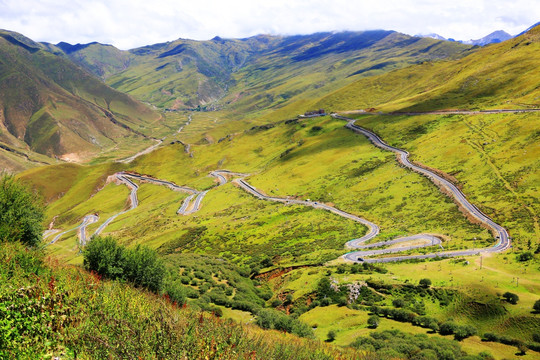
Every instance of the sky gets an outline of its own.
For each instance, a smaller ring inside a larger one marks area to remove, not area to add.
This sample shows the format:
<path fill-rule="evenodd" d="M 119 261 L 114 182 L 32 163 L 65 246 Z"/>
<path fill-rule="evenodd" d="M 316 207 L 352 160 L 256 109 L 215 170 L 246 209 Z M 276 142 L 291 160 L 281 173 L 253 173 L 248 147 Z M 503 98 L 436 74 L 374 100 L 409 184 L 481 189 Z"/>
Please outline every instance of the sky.
<path fill-rule="evenodd" d="M 19 32 L 34 40 L 55 43 L 63 41 L 75 44 L 95 41 L 114 45 L 123 50 L 183 38 L 206 40 L 216 36 L 227 38 L 242 38 L 260 34 L 287 35 L 312 33 L 321 31 L 364 30 L 382 29 L 399 31 L 410 35 L 436 33 L 447 38 L 462 40 L 478 39 L 496 30 L 503 30 L 513 35 L 518 34 L 540 20 L 540 0 L 305 0 L 65 0 L 0 0 L 0 28 Z"/>

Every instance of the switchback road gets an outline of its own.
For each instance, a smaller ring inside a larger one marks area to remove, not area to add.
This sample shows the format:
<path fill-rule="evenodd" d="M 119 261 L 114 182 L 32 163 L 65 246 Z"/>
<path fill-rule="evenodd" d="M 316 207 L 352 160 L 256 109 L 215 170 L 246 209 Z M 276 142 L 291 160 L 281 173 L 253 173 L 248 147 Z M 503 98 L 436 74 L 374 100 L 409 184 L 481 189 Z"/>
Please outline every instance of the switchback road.
<path fill-rule="evenodd" d="M 471 249 L 452 251 L 444 251 L 440 237 L 430 234 L 418 234 L 386 241 L 364 244 L 379 235 L 380 230 L 377 225 L 363 218 L 326 204 L 314 201 L 268 196 L 258 189 L 249 184 L 245 179 L 249 174 L 234 172 L 227 170 L 215 170 L 209 174 L 218 180 L 217 186 L 221 186 L 227 183 L 229 178 L 234 178 L 233 183 L 252 195 L 262 200 L 298 205 L 307 206 L 328 211 L 340 216 L 357 222 L 366 226 L 368 230 L 362 237 L 350 240 L 346 243 L 346 247 L 358 250 L 342 255 L 344 259 L 356 262 L 387 262 L 411 259 L 421 259 L 439 257 L 449 257 L 473 255 L 483 252 L 500 252 L 510 248 L 510 238 L 505 228 L 496 223 L 466 199 L 465 195 L 453 184 L 430 170 L 412 163 L 408 159 L 409 155 L 407 151 L 388 145 L 376 134 L 355 124 L 356 120 L 335 114 L 331 114 L 335 118 L 347 121 L 347 128 L 366 137 L 376 146 L 384 150 L 393 152 L 398 155 L 398 161 L 406 167 L 425 176 L 438 186 L 445 189 L 464 211 L 482 223 L 496 234 L 496 244 L 492 247 L 481 249 Z M 172 190 L 185 192 L 190 194 L 182 203 L 176 214 L 189 215 L 199 210 L 203 200 L 208 191 L 200 191 L 184 186 L 180 186 L 168 181 L 134 173 L 122 172 L 114 174 L 115 179 L 129 187 L 131 191 L 130 198 L 131 207 L 108 218 L 93 234 L 98 235 L 117 217 L 137 207 L 138 203 L 137 195 L 138 185 L 131 180 L 166 186 Z M 94 215 L 87 215 L 79 226 L 56 235 L 50 244 L 54 243 L 63 235 L 78 228 L 81 243 L 84 247 L 87 241 L 85 231 L 87 225 L 98 221 L 98 217 Z M 440 251 L 419 255 L 410 255 L 386 257 L 379 257 L 385 254 L 391 254 L 429 246 L 438 246 Z M 396 247 L 391 246 L 414 241 L 417 243 Z"/>

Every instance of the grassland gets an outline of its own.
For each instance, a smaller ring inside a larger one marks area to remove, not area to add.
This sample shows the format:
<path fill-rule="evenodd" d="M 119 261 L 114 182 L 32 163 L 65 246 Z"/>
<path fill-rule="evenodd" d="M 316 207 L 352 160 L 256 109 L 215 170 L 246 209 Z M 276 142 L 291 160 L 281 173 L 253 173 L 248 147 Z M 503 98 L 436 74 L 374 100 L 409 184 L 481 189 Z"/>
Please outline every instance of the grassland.
<path fill-rule="evenodd" d="M 208 173 L 218 168 L 253 174 L 247 180 L 270 196 L 292 196 L 327 203 L 375 222 L 381 227 L 380 240 L 418 233 L 439 234 L 446 249 L 487 247 L 494 241 L 486 230 L 469 222 L 454 203 L 425 178 L 398 166 L 394 155 L 377 149 L 364 138 L 343 128 L 344 122 L 327 117 L 284 122 L 312 107 L 348 110 L 362 108 L 409 111 L 455 108 L 505 108 L 538 106 L 537 75 L 533 70 L 538 66 L 538 28 L 526 36 L 481 49 L 462 59 L 425 63 L 356 81 L 324 97 L 331 87 L 305 88 L 314 78 L 300 71 L 300 79 L 277 73 L 275 86 L 262 90 L 268 79 L 260 72 L 241 85 L 241 71 L 258 73 L 252 68 L 237 71 L 237 88 L 254 90 L 237 98 L 228 109 L 212 112 L 192 112 L 192 122 L 183 132 L 169 137 L 162 147 L 127 164 L 101 163 L 102 158 L 90 165 L 49 166 L 24 172 L 20 177 L 39 188 L 48 203 L 47 222 L 57 215 L 55 227 L 72 228 L 88 213 L 100 212 L 100 221 L 126 207 L 127 188 L 105 183 L 107 176 L 121 170 L 135 171 L 208 192 L 200 211 L 190 216 L 175 215 L 185 195 L 156 185 L 142 184 L 139 191 L 140 207 L 117 218 L 106 230 L 126 245 L 145 244 L 167 255 L 170 262 L 193 253 L 239 265 L 253 275 L 262 273 L 259 281 L 275 293 L 265 305 L 292 314 L 317 327 L 314 334 L 323 341 L 329 330 L 337 330 L 336 344 L 349 345 L 359 336 L 374 332 L 365 325 L 372 304 L 392 309 L 394 300 L 404 299 L 418 315 L 432 317 L 441 324 L 451 318 L 459 325 L 475 325 L 479 336 L 487 332 L 531 342 L 538 332 L 539 315 L 530 313 L 540 291 L 538 255 L 527 261 L 517 261 L 518 253 L 537 250 L 540 241 L 538 219 L 540 209 L 538 188 L 540 119 L 538 114 L 430 115 L 415 116 L 370 114 L 358 116 L 358 124 L 376 132 L 388 143 L 410 151 L 412 160 L 446 173 L 481 210 L 508 229 L 513 239 L 514 249 L 504 254 L 467 258 L 462 261 L 448 260 L 384 265 L 388 272 L 351 272 L 337 259 L 346 241 L 365 233 L 365 228 L 327 212 L 258 200 L 230 183 L 218 187 Z M 370 293 L 356 303 L 324 306 L 318 294 L 320 279 L 331 277 L 340 283 L 367 282 Z M 512 358 L 516 347 L 481 341 L 477 335 L 460 342 L 471 354 L 488 349 L 497 359 Z M 80 263 L 75 235 L 65 237 L 52 252 L 75 264 Z M 381 319 L 380 330 L 398 328 L 411 333 L 427 333 L 423 328 L 387 317 Z M 188 117 L 186 112 L 166 112 L 169 134 Z M 248 312 L 222 307 L 224 315 L 247 323 L 251 318 Z M 423 296 L 416 285 L 424 277 L 432 280 L 431 294 Z M 506 303 L 500 296 L 507 290 L 520 296 L 517 306 Z M 282 102 L 277 95 L 288 89 L 305 90 Z M 176 139 L 190 145 L 189 153 L 183 144 L 171 142 Z M 530 351 L 523 359 L 538 356 Z M 166 103 L 167 93 L 157 100 Z M 179 268 L 193 267 L 176 262 Z"/>
<path fill-rule="evenodd" d="M 536 135 L 540 129 L 540 116 L 536 114 L 497 114 L 466 116 L 457 115 L 437 116 L 430 115 L 409 117 L 405 116 L 368 116 L 359 118 L 358 124 L 374 130 L 391 144 L 405 149 L 410 152 L 413 160 L 440 170 L 453 177 L 472 202 L 479 205 L 481 209 L 508 228 L 518 249 L 526 250 L 534 249 L 540 242 L 539 216 L 540 212 L 539 194 L 537 186 L 540 167 L 539 157 L 540 149 Z"/>

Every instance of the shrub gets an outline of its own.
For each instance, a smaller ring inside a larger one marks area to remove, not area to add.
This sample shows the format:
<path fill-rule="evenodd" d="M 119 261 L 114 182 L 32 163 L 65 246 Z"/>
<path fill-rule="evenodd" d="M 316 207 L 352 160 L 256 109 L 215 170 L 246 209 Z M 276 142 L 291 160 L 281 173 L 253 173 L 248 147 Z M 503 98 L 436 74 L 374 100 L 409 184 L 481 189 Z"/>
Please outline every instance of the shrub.
<path fill-rule="evenodd" d="M 464 325 L 466 326 L 456 326 L 455 330 L 454 331 L 454 336 L 456 340 L 462 340 L 466 338 L 474 335 L 477 333 L 477 329 L 475 327 L 468 325 Z"/>
<path fill-rule="evenodd" d="M 454 334 L 455 330 L 457 329 L 458 325 L 453 322 L 449 321 L 440 325 L 440 334 L 443 335 L 449 335 Z"/>
<path fill-rule="evenodd" d="M 419 285 L 424 288 L 428 288 L 430 287 L 432 283 L 430 279 L 426 278 L 424 278 L 419 281 Z"/>
<path fill-rule="evenodd" d="M 115 239 L 109 236 L 105 237 L 94 236 L 89 244 L 84 248 L 83 253 L 84 258 L 83 263 L 85 270 L 93 271 L 101 276 L 111 279 L 123 278 L 124 273 L 124 264 L 123 253 L 124 249 L 118 245 Z"/>
<path fill-rule="evenodd" d="M 519 296 L 516 294 L 509 292 L 505 292 L 502 296 L 505 300 L 506 301 L 510 303 L 516 305 L 519 300 Z"/>
<path fill-rule="evenodd" d="M 540 313 L 540 299 L 536 301 L 533 306 L 533 310 L 537 313 Z"/>
<path fill-rule="evenodd" d="M 146 247 L 138 246 L 133 249 L 126 249 L 125 247 L 118 245 L 116 240 L 110 236 L 104 237 L 93 237 L 91 242 L 86 246 L 83 252 L 84 259 L 83 262 L 85 268 L 90 271 L 93 271 L 102 276 L 112 279 L 122 279 L 155 292 L 157 292 L 161 290 L 165 273 L 165 268 L 163 263 L 155 251 Z"/>
<path fill-rule="evenodd" d="M 531 260 L 533 258 L 533 254 L 529 251 L 525 252 L 524 252 L 517 255 L 517 260 L 521 262 L 523 262 Z"/>
<path fill-rule="evenodd" d="M 368 318 L 367 323 L 369 327 L 374 329 L 378 327 L 380 320 L 380 319 L 377 315 L 373 315 Z"/>
<path fill-rule="evenodd" d="M 0 242 L 15 241 L 20 241 L 25 244 L 31 246 L 36 246 L 41 242 L 43 230 L 42 222 L 44 218 L 43 206 L 39 198 L 26 187 L 16 180 L 10 175 L 3 175 L 0 179 Z"/>
<path fill-rule="evenodd" d="M 162 260 L 158 256 L 157 252 L 149 248 L 138 245 L 133 249 L 125 250 L 124 279 L 131 282 L 137 286 L 140 286 L 148 289 L 154 292 L 158 292 L 161 289 L 165 272 L 165 267 Z"/>
<path fill-rule="evenodd" d="M 392 303 L 394 307 L 399 308 L 401 308 L 405 306 L 405 301 L 402 299 L 394 299 Z"/>
<path fill-rule="evenodd" d="M 313 335 L 311 328 L 307 324 L 303 323 L 297 319 L 295 319 L 275 310 L 267 309 L 261 309 L 257 315 L 256 324 L 265 329 L 274 329 L 283 331 L 295 334 L 299 336 L 306 337 L 312 337 Z"/>
<path fill-rule="evenodd" d="M 334 330 L 330 330 L 329 332 L 328 330 L 327 336 L 327 340 L 325 341 L 329 342 L 333 342 L 335 340 L 336 336 L 336 332 Z"/>
<path fill-rule="evenodd" d="M 181 285 L 178 281 L 174 281 L 176 282 L 170 282 L 165 285 L 165 291 L 166 295 L 168 295 L 171 301 L 180 304 L 184 304 L 186 300 L 186 292 L 185 287 Z"/>

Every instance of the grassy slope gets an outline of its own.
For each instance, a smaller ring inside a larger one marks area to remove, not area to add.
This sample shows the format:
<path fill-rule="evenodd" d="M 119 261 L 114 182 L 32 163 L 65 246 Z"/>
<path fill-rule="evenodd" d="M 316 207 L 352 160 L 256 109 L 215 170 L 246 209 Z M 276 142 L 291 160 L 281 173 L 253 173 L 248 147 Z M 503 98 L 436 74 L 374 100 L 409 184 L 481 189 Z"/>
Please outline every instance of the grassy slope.
<path fill-rule="evenodd" d="M 269 130 L 236 135 L 219 143 L 207 144 L 220 138 L 205 134 L 213 126 L 216 114 L 196 114 L 186 136 L 193 143 L 194 158 L 187 157 L 180 144 L 165 147 L 134 162 L 128 168 L 202 189 L 211 186 L 212 180 L 205 177 L 209 170 L 220 168 L 257 173 L 249 180 L 270 194 L 283 195 L 296 194 L 333 203 L 381 224 L 386 235 L 428 231 L 454 234 L 452 243 L 471 245 L 473 236 L 487 238 L 486 232 L 468 224 L 456 208 L 425 179 L 396 166 L 393 157 L 376 149 L 362 137 L 341 129 L 342 122 L 326 119 L 313 119 L 305 122 L 306 126 L 284 124 Z M 414 159 L 455 176 L 467 195 L 485 211 L 508 227 L 519 247 L 527 247 L 527 239 L 536 239 L 531 211 L 521 205 L 529 203 L 533 213 L 537 212 L 536 191 L 538 164 L 535 147 L 538 119 L 536 114 L 479 116 L 363 117 L 360 123 L 375 130 L 387 141 L 410 151 Z M 296 256 L 284 237 L 278 237 L 287 247 L 277 250 L 273 244 L 287 222 L 292 223 L 288 230 L 298 238 L 307 239 L 319 225 L 325 227 L 332 215 L 323 214 L 316 220 L 296 210 L 285 219 L 280 206 L 258 201 L 230 185 L 209 192 L 201 212 L 190 218 L 178 218 L 173 214 L 181 198 L 172 198 L 167 190 L 147 185 L 141 192 L 145 202 L 156 201 L 154 209 L 142 207 L 135 217 L 126 216 L 110 227 L 112 231 L 126 241 L 134 237 L 155 247 L 181 238 L 186 227 L 206 226 L 208 230 L 202 241 L 190 243 L 183 250 L 223 255 L 240 262 L 255 253 L 279 254 L 288 251 L 287 257 L 273 259 L 284 264 L 320 261 L 307 255 L 315 248 L 336 252 L 333 245 L 318 241 L 307 247 L 298 247 Z M 530 337 L 532 329 L 519 326 L 530 321 L 530 307 L 537 298 L 538 272 L 533 262 L 520 276 L 520 288 L 510 285 L 517 272 L 526 269 L 510 255 L 498 255 L 485 261 L 480 277 L 470 277 L 472 266 L 452 265 L 450 261 L 422 264 L 397 264 L 389 266 L 392 273 L 384 277 L 388 281 L 416 281 L 427 272 L 437 286 L 454 287 L 478 300 L 509 290 L 518 294 L 523 302 L 509 309 L 507 317 L 465 312 L 462 302 L 443 310 L 435 304 L 428 305 L 429 313 L 442 319 L 454 316 L 460 323 L 474 323 L 482 330 Z M 375 92 L 369 103 L 357 98 L 363 92 L 351 93 L 346 90 L 320 101 L 300 102 L 290 105 L 289 109 L 316 104 L 335 107 L 343 105 L 345 109 L 380 104 L 393 99 Z M 484 56 L 472 55 L 480 63 L 493 52 L 491 60 L 510 67 L 509 59 L 522 57 L 531 64 L 538 60 L 527 51 L 537 43 L 519 45 L 502 56 L 495 56 L 497 47 L 507 50 L 505 43 L 482 49 Z M 504 95 L 498 94 L 493 98 L 466 98 L 459 104 L 451 95 L 445 107 L 480 105 L 499 107 Z M 277 290 L 308 291 L 318 278 L 314 275 L 306 277 L 289 286 L 287 279 Z M 388 88 L 395 77 L 415 71 L 411 68 L 375 78 L 382 89 Z M 455 62 L 415 66 L 420 69 L 426 66 L 437 69 L 441 66 L 449 69 L 464 61 L 471 61 L 469 57 Z M 500 358 L 510 356 L 510 349 L 490 344 Z M 59 212 L 69 208 L 67 199 L 62 198 L 54 204 Z M 503 76 L 504 68 L 493 68 L 492 76 Z M 87 199 L 73 192 L 69 194 L 80 203 Z M 337 229 L 339 234 L 350 233 L 351 227 Z M 514 76 L 524 81 L 518 68 L 514 67 Z M 484 347 L 472 338 L 469 347 Z M 357 195 L 353 198 L 344 192 L 348 187 Z M 510 95 L 513 85 L 500 87 Z M 85 216 L 83 206 L 73 218 Z M 484 180 L 497 177 L 500 184 Z M 470 63 L 467 71 L 478 71 Z M 395 102 L 406 106 L 408 99 Z M 228 123 L 224 125 L 229 131 L 235 128 Z M 292 149 L 288 155 L 280 157 L 287 149 Z M 443 96 L 433 91 L 434 99 Z M 272 115 L 279 119 L 285 112 Z M 331 233 L 323 233 L 323 237 L 332 237 Z M 239 201 L 238 208 L 229 204 Z M 403 189 L 411 191 L 403 197 Z M 155 201 L 147 198 L 155 193 Z"/>
<path fill-rule="evenodd" d="M 466 195 L 485 212 L 508 228 L 518 248 L 524 249 L 529 247 L 529 242 L 534 246 L 540 243 L 540 229 L 538 225 L 540 210 L 538 187 L 538 176 L 540 169 L 538 137 L 534 135 L 540 131 L 540 114 L 500 114 L 498 115 L 450 116 L 383 117 L 379 116 L 360 117 L 358 123 L 377 132 L 391 144 L 407 149 L 411 154 L 412 159 L 441 170 L 455 177 Z"/>
<path fill-rule="evenodd" d="M 349 110 L 375 107 L 382 110 L 419 111 L 459 108 L 473 109 L 500 108 L 516 108 L 534 106 L 538 107 L 538 85 L 540 78 L 536 69 L 540 61 L 539 51 L 540 45 L 540 26 L 523 35 L 505 42 L 488 46 L 462 59 L 454 61 L 430 62 L 370 78 L 362 79 L 321 99 L 316 106 L 327 107 L 337 110 Z"/>
<path fill-rule="evenodd" d="M 76 161 L 87 158 L 101 151 L 109 150 L 118 144 L 140 142 L 144 137 L 125 128 L 126 125 L 136 131 L 152 134 L 150 124 L 159 119 L 159 115 L 127 95 L 117 92 L 65 59 L 43 50 L 28 39 L 21 37 L 28 45 L 15 39 L 13 33 L 2 31 L 0 41 L 0 55 L 4 65 L 0 74 L 0 101 L 4 109 L 2 116 L 1 141 L 8 146 L 28 155 L 34 159 L 40 159 L 39 153 L 51 157 L 57 156 Z M 13 163 L 13 159 L 2 161 L 6 168 L 15 169 L 27 166 L 23 156 L 21 161 Z M 50 159 L 46 162 L 55 162 Z"/>
<path fill-rule="evenodd" d="M 284 37 L 260 36 L 236 40 L 215 39 L 203 42 L 181 40 L 131 50 L 133 59 L 128 68 L 107 80 L 112 86 L 161 107 L 176 108 L 196 107 L 200 105 L 234 108 L 236 117 L 245 116 L 246 112 L 255 113 L 268 107 L 276 108 L 295 100 L 321 95 L 351 82 L 359 76 L 369 76 L 405 66 L 420 61 L 451 57 L 463 56 L 469 48 L 460 44 L 417 38 L 389 31 L 373 31 L 369 32 L 321 33 L 311 35 Z"/>
<path fill-rule="evenodd" d="M 85 167 L 75 167 L 78 174 L 64 196 L 51 204 L 47 213 L 50 218 L 58 214 L 55 225 L 66 228 L 74 226 L 85 214 L 102 211 L 98 208 L 102 196 L 89 197 L 103 185 L 105 175 L 96 176 L 101 173 L 109 174 L 120 169 L 132 170 L 203 190 L 213 187 L 214 180 L 206 175 L 212 170 L 220 168 L 252 173 L 249 181 L 269 194 L 281 196 L 293 195 L 334 204 L 338 207 L 364 217 L 379 224 L 382 230 L 381 238 L 425 232 L 441 234 L 452 240 L 447 244 L 450 248 L 472 246 L 472 237 L 490 242 L 487 231 L 468 223 L 454 204 L 425 179 L 397 166 L 393 157 L 375 148 L 362 137 L 343 129 L 341 122 L 328 118 L 306 120 L 295 124 L 281 124 L 269 130 L 250 131 L 219 143 L 191 146 L 195 157 L 189 157 L 181 144 L 168 146 L 140 158 L 128 165 Z M 365 232 L 362 226 L 347 222 L 332 214 L 299 207 L 291 207 L 260 201 L 230 184 L 210 191 L 204 200 L 202 210 L 191 216 L 177 216 L 175 212 L 186 195 L 153 185 L 142 185 L 139 196 L 141 207 L 118 218 L 108 230 L 126 241 L 144 242 L 156 247 L 181 237 L 186 228 L 207 226 L 205 234 L 197 243 L 189 244 L 184 250 L 227 256 L 236 261 L 245 261 L 261 253 L 273 256 L 283 253 L 275 261 L 284 264 L 291 263 L 316 262 L 331 259 L 341 254 L 345 242 Z M 23 178 L 44 186 L 44 193 L 58 193 L 61 189 L 53 189 L 43 181 L 53 173 L 58 174 L 65 169 L 50 167 L 23 174 Z M 125 191 L 116 190 L 110 199 L 123 207 L 122 195 Z M 75 244 L 74 233 L 69 243 Z"/>
<path fill-rule="evenodd" d="M 67 359 L 124 358 L 142 357 L 148 359 L 173 358 L 199 358 L 203 357 L 227 359 L 247 358 L 252 359 L 286 358 L 303 359 L 348 359 L 371 358 L 365 352 L 339 348 L 315 341 L 273 331 L 264 331 L 254 326 L 243 326 L 202 313 L 190 308 L 181 308 L 162 297 L 116 282 L 104 281 L 77 268 L 58 265 L 57 261 L 49 260 L 42 264 L 39 255 L 17 244 L 7 243 L 0 248 L 0 304 L 3 310 L 2 322 L 11 330 L 3 333 L 1 353 L 8 358 L 14 357 L 23 359 L 59 357 Z"/>

